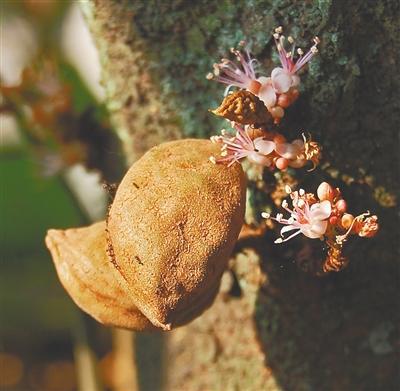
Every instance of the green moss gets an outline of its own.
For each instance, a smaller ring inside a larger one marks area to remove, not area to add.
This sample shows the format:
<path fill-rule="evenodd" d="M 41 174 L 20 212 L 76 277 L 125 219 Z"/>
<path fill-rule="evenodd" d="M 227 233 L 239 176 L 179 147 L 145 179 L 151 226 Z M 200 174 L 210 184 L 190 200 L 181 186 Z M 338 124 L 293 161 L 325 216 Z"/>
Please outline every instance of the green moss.
<path fill-rule="evenodd" d="M 393 131 L 400 116 L 394 116 L 396 101 L 392 99 L 392 77 L 399 81 L 392 59 L 396 54 L 395 45 L 399 45 L 398 35 L 394 34 L 396 22 L 394 2 L 381 0 L 369 5 L 360 0 L 349 3 L 321 0 L 314 2 L 296 2 L 281 0 L 257 0 L 238 3 L 230 1 L 172 2 L 133 2 L 134 18 L 141 36 L 147 43 L 163 82 L 163 90 L 180 116 L 186 136 L 206 137 L 215 133 L 222 123 L 209 113 L 208 109 L 217 105 L 223 91 L 223 87 L 205 79 L 205 75 L 211 70 L 213 62 L 217 61 L 242 39 L 249 41 L 263 68 L 268 72 L 277 62 L 272 43 L 271 33 L 276 25 L 283 25 L 288 32 L 297 37 L 300 46 L 306 47 L 313 35 L 318 34 L 322 40 L 321 54 L 310 66 L 309 72 L 302 75 L 302 95 L 297 105 L 289 109 L 282 128 L 293 137 L 303 128 L 309 129 L 324 144 L 326 160 L 339 169 L 359 178 L 359 173 L 353 171 L 359 166 L 367 166 L 369 174 L 375 176 L 378 182 L 386 186 L 393 183 L 393 174 L 384 168 L 387 162 L 382 154 L 396 156 Z M 353 139 L 358 141 L 364 137 L 370 141 L 367 150 L 357 156 L 354 164 L 354 149 L 344 150 L 339 140 L 349 141 L 352 148 L 358 149 Z M 374 165 L 369 164 L 374 153 Z M 383 62 L 383 52 L 387 60 Z"/>

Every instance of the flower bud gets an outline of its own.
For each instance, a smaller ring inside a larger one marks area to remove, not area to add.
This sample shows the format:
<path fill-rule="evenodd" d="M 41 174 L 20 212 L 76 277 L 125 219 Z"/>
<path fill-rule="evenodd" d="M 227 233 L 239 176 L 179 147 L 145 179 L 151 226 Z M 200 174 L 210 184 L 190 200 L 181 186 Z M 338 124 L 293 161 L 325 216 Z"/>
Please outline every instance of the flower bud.
<path fill-rule="evenodd" d="M 273 118 L 277 119 L 281 119 L 284 115 L 284 111 L 283 108 L 279 106 L 275 106 L 270 109 L 270 112 Z"/>
<path fill-rule="evenodd" d="M 248 90 L 255 95 L 257 95 L 261 87 L 261 83 L 259 81 L 255 80 L 251 80 L 250 84 L 249 82 Z"/>
<path fill-rule="evenodd" d="M 336 204 L 335 206 L 338 212 L 341 213 L 345 213 L 347 209 L 347 204 L 345 200 L 344 199 L 340 199 Z"/>
<path fill-rule="evenodd" d="M 341 224 L 345 229 L 349 229 L 354 220 L 354 216 L 350 214 L 346 213 L 342 216 L 341 220 Z"/>
<path fill-rule="evenodd" d="M 334 196 L 334 190 L 332 186 L 326 182 L 322 182 L 319 186 L 317 190 L 317 194 L 319 199 L 322 201 L 327 200 L 332 201 Z"/>
<path fill-rule="evenodd" d="M 332 225 L 336 225 L 338 222 L 338 217 L 334 215 L 329 218 L 329 223 Z"/>
<path fill-rule="evenodd" d="M 291 103 L 291 99 L 290 99 L 289 95 L 284 93 L 285 94 L 280 94 L 277 101 L 277 105 L 283 108 L 285 108 L 289 107 Z"/>
<path fill-rule="evenodd" d="M 280 170 L 284 170 L 288 167 L 289 161 L 286 159 L 282 157 L 281 157 L 277 159 L 275 163 L 276 167 Z"/>

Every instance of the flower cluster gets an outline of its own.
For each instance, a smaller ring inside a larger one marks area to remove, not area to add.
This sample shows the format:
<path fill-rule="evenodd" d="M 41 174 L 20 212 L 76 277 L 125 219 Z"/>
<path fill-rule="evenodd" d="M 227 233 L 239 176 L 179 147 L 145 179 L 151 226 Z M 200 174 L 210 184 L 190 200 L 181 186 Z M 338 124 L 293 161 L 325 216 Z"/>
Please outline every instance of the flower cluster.
<path fill-rule="evenodd" d="M 331 271 L 337 271 L 344 267 L 347 263 L 346 258 L 342 254 L 342 247 L 350 235 L 357 235 L 361 237 L 373 237 L 377 232 L 379 228 L 377 215 L 372 215 L 368 212 L 355 216 L 347 212 L 347 203 L 342 197 L 339 188 L 334 188 L 329 184 L 324 182 L 319 185 L 317 192 L 317 196 L 311 193 L 306 193 L 302 188 L 298 191 L 293 191 L 287 185 L 287 192 L 290 196 L 291 200 L 291 208 L 285 199 L 282 203 L 282 208 L 291 215 L 287 219 L 280 213 L 273 217 L 268 213 L 262 213 L 262 217 L 272 219 L 285 226 L 281 230 L 281 237 L 276 240 L 275 243 L 282 243 L 287 241 L 300 234 L 312 239 L 317 239 L 324 240 L 328 247 L 328 253 L 322 268 L 324 272 Z M 285 236 L 288 232 L 292 233 L 286 237 Z"/>
<path fill-rule="evenodd" d="M 313 45 L 305 55 L 301 48 L 296 49 L 294 40 L 290 35 L 287 40 L 291 46 L 290 50 L 285 49 L 286 38 L 282 34 L 282 27 L 277 27 L 273 35 L 279 55 L 281 67 L 277 67 L 272 70 L 270 77 L 261 76 L 257 77 L 255 66 L 258 62 L 250 56 L 249 52 L 246 48 L 243 53 L 239 50 L 231 48 L 231 51 L 235 56 L 238 63 L 225 58 L 221 59 L 221 62 L 214 64 L 213 73 L 208 73 L 207 79 L 212 79 L 228 86 L 225 91 L 225 95 L 229 93 L 231 87 L 236 87 L 247 90 L 258 97 L 264 104 L 273 118 L 275 123 L 279 123 L 284 114 L 284 110 L 292 104 L 299 97 L 299 92 L 298 87 L 300 83 L 300 79 L 297 73 L 309 62 L 318 51 L 317 46 L 319 42 L 318 36 L 313 39 Z M 297 60 L 293 59 L 296 53 L 298 56 Z M 242 41 L 241 46 L 246 45 Z"/>
<path fill-rule="evenodd" d="M 319 163 L 321 156 L 321 146 L 303 133 L 302 137 L 291 142 L 275 130 L 283 117 L 286 109 L 298 98 L 300 81 L 299 72 L 318 52 L 319 39 L 314 37 L 312 47 L 305 53 L 295 45 L 294 39 L 283 35 L 282 27 L 277 27 L 273 34 L 281 65 L 273 69 L 269 77 L 259 74 L 257 70 L 257 60 L 252 58 L 244 42 L 239 43 L 243 50 L 231 49 L 231 53 L 236 57 L 236 61 L 224 58 L 214 66 L 213 73 L 207 74 L 207 79 L 214 80 L 227 85 L 222 103 L 213 113 L 228 120 L 231 124 L 233 131 L 222 130 L 221 135 L 211 137 L 211 142 L 221 145 L 220 156 L 211 156 L 210 161 L 215 164 L 226 164 L 228 167 L 245 159 L 252 163 L 260 166 L 283 171 L 289 168 L 301 168 L 309 164 L 313 170 Z M 300 234 L 312 239 L 322 239 L 327 249 L 326 258 L 322 261 L 310 262 L 312 246 L 308 245 L 298 254 L 299 261 L 309 269 L 313 270 L 317 264 L 317 274 L 322 274 L 343 269 L 349 263 L 342 251 L 344 244 L 350 236 L 373 237 L 379 229 L 377 216 L 366 213 L 356 216 L 347 212 L 347 204 L 339 190 L 324 182 L 318 187 L 317 194 L 307 193 L 302 189 L 293 192 L 288 185 L 286 190 L 291 199 L 291 206 L 285 199 L 282 203 L 282 208 L 290 214 L 287 219 L 280 213 L 273 217 L 266 213 L 261 214 L 265 218 L 275 220 L 285 226 L 281 230 L 281 236 L 274 243 L 283 243 Z M 236 87 L 236 91 L 231 91 L 231 87 Z M 291 46 L 288 50 L 287 43 Z"/>
<path fill-rule="evenodd" d="M 211 141 L 215 143 L 221 144 L 221 155 L 219 158 L 209 157 L 213 163 L 227 163 L 229 166 L 246 158 L 252 163 L 272 168 L 275 167 L 280 170 L 284 170 L 288 167 L 299 168 L 304 166 L 310 161 L 314 167 L 318 164 L 320 156 L 320 147 L 317 143 L 306 139 L 303 133 L 303 139 L 297 139 L 291 142 L 287 142 L 286 138 L 282 135 L 276 132 L 272 132 L 250 126 L 233 123 L 234 128 L 236 132 L 234 136 L 225 130 L 222 131 L 220 136 L 215 136 L 211 137 Z"/>
<path fill-rule="evenodd" d="M 290 36 L 287 40 L 293 44 L 293 49 L 289 53 L 284 47 L 285 38 L 282 34 L 282 27 L 275 29 L 274 36 L 282 67 L 275 68 L 269 78 L 258 76 L 255 69 L 257 62 L 250 54 L 246 47 L 242 52 L 236 49 L 230 51 L 236 56 L 237 62 L 227 59 L 222 59 L 220 63 L 214 65 L 214 72 L 207 75 L 207 79 L 212 79 L 228 85 L 225 92 L 226 96 L 220 107 L 211 112 L 230 121 L 234 130 L 234 135 L 224 130 L 220 136 L 213 136 L 210 140 L 221 145 L 221 157 L 210 157 L 212 163 L 227 163 L 229 166 L 246 158 L 251 162 L 261 166 L 283 170 L 289 167 L 302 168 L 310 161 L 314 169 L 319 162 L 322 150 L 319 144 L 305 137 L 288 142 L 284 136 L 274 131 L 270 131 L 272 122 L 278 123 L 284 114 L 284 110 L 299 96 L 298 87 L 300 80 L 297 73 L 313 56 L 317 51 L 316 46 L 319 41 L 315 37 L 315 44 L 305 56 L 301 50 L 296 51 L 300 56 L 296 62 L 294 59 L 294 41 Z M 231 87 L 236 87 L 240 90 L 229 94 Z M 245 42 L 241 42 L 240 46 L 245 46 Z"/>

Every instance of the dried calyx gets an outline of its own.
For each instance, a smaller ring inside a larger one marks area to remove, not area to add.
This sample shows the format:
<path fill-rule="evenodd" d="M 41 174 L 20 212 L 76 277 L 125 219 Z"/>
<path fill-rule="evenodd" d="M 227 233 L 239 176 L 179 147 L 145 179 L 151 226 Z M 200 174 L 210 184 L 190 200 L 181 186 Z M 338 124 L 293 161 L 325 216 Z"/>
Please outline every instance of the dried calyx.
<path fill-rule="evenodd" d="M 89 227 L 66 230 L 50 230 L 46 238 L 46 243 L 52 255 L 60 280 L 77 305 L 101 322 L 106 324 L 138 330 L 157 329 L 168 330 L 186 323 L 204 311 L 213 301 L 218 290 L 220 279 L 243 223 L 246 187 L 244 174 L 240 165 L 235 165 L 229 168 L 211 164 L 206 158 L 217 149 L 209 140 L 182 140 L 161 145 L 152 149 L 133 165 L 120 184 L 106 222 L 97 223 Z"/>

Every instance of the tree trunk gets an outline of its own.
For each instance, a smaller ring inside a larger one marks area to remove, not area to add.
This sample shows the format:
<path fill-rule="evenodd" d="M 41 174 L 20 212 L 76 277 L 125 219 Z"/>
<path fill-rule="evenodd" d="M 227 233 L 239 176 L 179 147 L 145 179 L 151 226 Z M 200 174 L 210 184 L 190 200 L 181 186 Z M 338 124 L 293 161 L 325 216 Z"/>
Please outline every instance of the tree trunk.
<path fill-rule="evenodd" d="M 399 322 L 398 223 L 394 210 L 399 192 L 398 130 L 400 121 L 398 92 L 400 85 L 396 62 L 400 48 L 399 19 L 399 2 L 395 0 L 333 0 L 305 1 L 283 0 L 214 1 L 156 0 L 130 1 L 93 0 L 81 4 L 101 57 L 104 83 L 112 120 L 123 143 L 128 162 L 132 162 L 153 145 L 178 137 L 207 137 L 217 133 L 224 124 L 207 111 L 220 103 L 223 87 L 204 78 L 213 65 L 243 38 L 251 44 L 252 52 L 268 72 L 277 64 L 271 32 L 280 24 L 298 40 L 298 45 L 307 48 L 312 37 L 317 34 L 321 38 L 320 53 L 302 77 L 302 92 L 297 103 L 287 110 L 280 129 L 292 139 L 306 129 L 324 146 L 324 159 L 317 171 L 292 174 L 289 179 L 302 184 L 305 189 L 313 192 L 322 180 L 327 180 L 341 188 L 350 206 L 356 213 L 369 209 L 379 215 L 383 227 L 377 237 L 368 241 L 355 240 L 349 251 L 350 266 L 343 272 L 323 278 L 310 277 L 291 262 L 294 255 L 291 245 L 279 251 L 271 244 L 272 232 L 261 238 L 245 238 L 239 244 L 229 272 L 225 276 L 221 293 L 212 308 L 191 324 L 167 335 L 162 342 L 166 373 L 165 388 L 173 390 L 276 390 L 386 390 L 395 389 L 398 384 L 396 359 L 399 346 L 395 325 Z M 250 183 L 251 216 L 255 222 L 261 209 L 272 202 L 269 193 L 289 178 L 276 175 L 266 178 L 268 191 L 258 190 L 258 183 Z"/>

